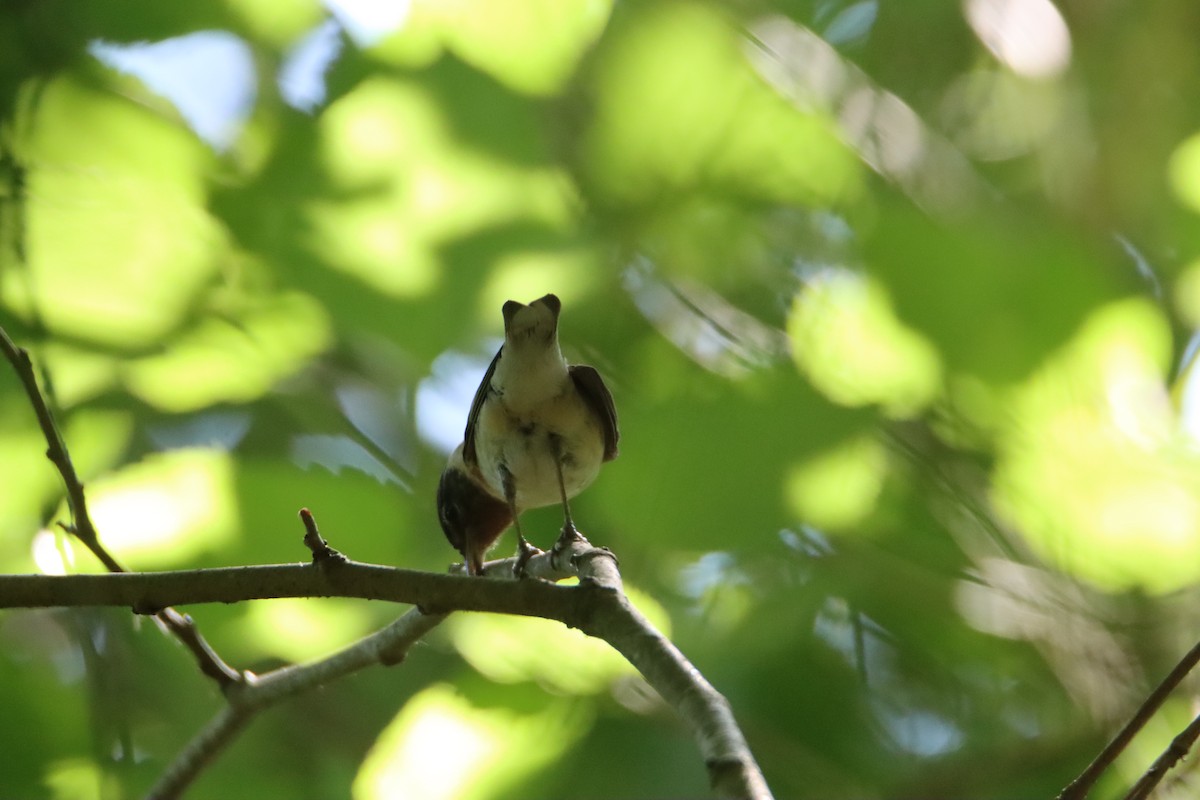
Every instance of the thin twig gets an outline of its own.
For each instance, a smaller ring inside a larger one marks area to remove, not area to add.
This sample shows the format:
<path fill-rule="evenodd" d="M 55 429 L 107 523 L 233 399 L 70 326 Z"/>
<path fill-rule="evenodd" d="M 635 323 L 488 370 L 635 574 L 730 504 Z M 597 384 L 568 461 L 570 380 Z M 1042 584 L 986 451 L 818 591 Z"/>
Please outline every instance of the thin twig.
<path fill-rule="evenodd" d="M 211 721 L 192 739 L 172 762 L 146 796 L 148 800 L 168 800 L 179 797 L 182 793 L 217 756 L 230 744 L 251 718 L 251 714 L 245 709 L 230 704 L 223 707 Z"/>
<path fill-rule="evenodd" d="M 1133 716 L 1083 772 L 1062 790 L 1056 800 L 1084 800 L 1102 773 L 1111 765 L 1139 731 L 1153 716 L 1171 693 L 1200 661 L 1200 642 L 1187 653 L 1147 698 Z"/>
<path fill-rule="evenodd" d="M 347 560 L 341 553 L 331 547 L 328 543 L 320 534 L 314 517 L 308 508 L 301 508 L 299 514 L 306 531 L 303 542 L 313 555 L 313 563 L 318 564 L 329 561 L 338 562 L 343 562 Z"/>
<path fill-rule="evenodd" d="M 39 388 L 34 367 L 27 351 L 15 345 L 4 329 L 0 326 L 0 347 L 16 371 L 30 401 L 48 446 L 46 454 L 61 476 L 65 486 L 68 504 L 72 517 L 72 524 L 63 527 L 76 536 L 101 562 L 111 573 L 124 571 L 117 561 L 100 545 L 98 536 L 87 510 L 83 484 L 80 480 L 49 408 Z"/>
<path fill-rule="evenodd" d="M 1186 756 L 1200 736 L 1200 716 L 1197 716 L 1184 730 L 1174 738 L 1170 744 L 1125 796 L 1125 800 L 1145 800 L 1177 762 Z"/>
<path fill-rule="evenodd" d="M 4 329 L 0 326 L 0 348 L 16 372 L 25 390 L 47 443 L 47 457 L 55 466 L 64 484 L 72 520 L 71 525 L 61 525 L 91 551 L 110 573 L 125 573 L 124 568 L 103 546 L 87 508 L 85 491 L 51 411 L 39 387 L 35 371 L 28 351 L 15 345 Z M 160 624 L 174 635 L 189 649 L 202 673 L 215 680 L 224 691 L 241 680 L 241 674 L 224 662 L 204 639 L 189 616 L 165 606 L 150 607 L 142 606 L 140 610 L 153 613 Z"/>
<path fill-rule="evenodd" d="M 309 664 L 285 667 L 260 676 L 251 676 L 227 696 L 228 703 L 200 733 L 176 756 L 147 796 L 155 800 L 171 800 L 180 796 L 214 759 L 234 741 L 237 736 L 257 714 L 289 697 L 326 684 L 351 673 L 378 663 L 399 663 L 413 644 L 445 619 L 446 614 L 428 615 L 412 609 L 381 630 L 328 657 Z"/>

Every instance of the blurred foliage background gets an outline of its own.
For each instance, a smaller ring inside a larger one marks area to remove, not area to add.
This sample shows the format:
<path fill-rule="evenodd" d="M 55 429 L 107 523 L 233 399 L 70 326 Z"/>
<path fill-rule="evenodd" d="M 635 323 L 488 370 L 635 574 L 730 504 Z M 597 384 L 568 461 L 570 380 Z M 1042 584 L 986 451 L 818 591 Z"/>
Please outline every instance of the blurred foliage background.
<path fill-rule="evenodd" d="M 574 506 L 585 532 L 618 553 L 633 596 L 730 700 L 778 797 L 1049 797 L 1067 783 L 1200 633 L 1200 412 L 1193 364 L 1200 313 L 1200 7 L 1191 0 L 964 0 L 960 3 L 847 0 L 634 1 L 583 0 L 84 2 L 16 0 L 0 8 L 0 321 L 43 367 L 105 544 L 130 568 L 154 570 L 304 560 L 297 509 L 310 506 L 333 545 L 360 560 L 442 571 L 453 558 L 432 509 L 435 482 L 501 332 L 501 302 L 560 294 L 564 350 L 604 372 L 621 412 L 622 454 Z M 372 669 L 266 713 L 198 782 L 196 797 L 679 797 L 705 794 L 704 766 L 675 718 L 607 648 L 544 621 L 456 615 L 396 669 Z M 141 793 L 222 701 L 183 650 L 144 619 L 116 609 L 0 613 L 0 796 L 112 799 Z M 14 374 L 0 371 L 0 570 L 94 572 L 100 566 L 52 524 L 66 518 L 60 486 Z M 228 662 L 258 671 L 327 654 L 400 613 L 379 603 L 283 601 L 187 609 Z M 1174 698 L 1100 785 L 1096 796 L 1115 797 L 1191 717 L 1194 684 Z M 526 515 L 535 543 L 553 541 L 557 509 Z M 1195 796 L 1190 771 L 1170 791 Z"/>

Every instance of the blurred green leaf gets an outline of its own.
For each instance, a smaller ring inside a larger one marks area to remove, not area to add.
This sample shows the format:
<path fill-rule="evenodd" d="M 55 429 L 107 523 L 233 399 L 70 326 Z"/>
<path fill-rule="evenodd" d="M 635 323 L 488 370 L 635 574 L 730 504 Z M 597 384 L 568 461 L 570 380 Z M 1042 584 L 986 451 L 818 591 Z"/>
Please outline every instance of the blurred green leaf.
<path fill-rule="evenodd" d="M 886 284 L 901 318 L 932 339 L 943 354 L 948 368 L 1002 384 L 1021 378 L 1073 332 L 1088 310 L 1117 295 L 1119 287 L 1104 251 L 1065 230 L 1037 222 L 1024 213 L 994 207 L 952 225 L 935 221 L 905 205 L 887 204 L 867 245 L 868 264 Z"/>
<path fill-rule="evenodd" d="M 619 408 L 622 453 L 571 506 L 590 539 L 614 549 L 641 605 L 727 697 L 777 797 L 1053 797 L 1191 643 L 1197 586 L 1198 289 L 1196 3 L 1186 0 L 1076 8 L 1031 4 L 981 24 L 992 4 L 837 0 L 729 5 L 698 0 L 419 2 L 393 7 L 297 0 L 234 0 L 205 4 L 50 2 L 0 7 L 0 325 L 31 354 L 108 546 L 136 567 L 178 568 L 307 560 L 297 509 L 309 506 L 330 542 L 353 559 L 439 570 L 456 557 L 435 520 L 435 485 L 502 328 L 502 303 L 559 293 L 563 353 L 602 372 Z M 196 796 L 252 796 L 673 797 L 704 794 L 707 773 L 685 728 L 611 650 L 554 625 L 474 615 L 448 621 L 396 668 L 366 670 L 266 713 L 199 778 Z M 101 609 L 0 615 L 1 795 L 141 795 L 221 702 L 183 649 L 143 618 Z M 55 522 L 69 522 L 61 484 L 18 380 L 0 368 L 0 570 L 61 572 L 97 567 Z M 326 654 L 403 613 L 389 604 L 295 600 L 187 609 L 231 664 L 258 672 Z M 1185 695 L 1122 758 L 1094 796 L 1116 798 L 1187 720 Z M 206 61 L 204 86 L 173 76 L 171 52 L 199 31 L 249 51 L 252 70 Z M 98 42 L 163 56 L 138 80 L 99 63 Z M 531 539 L 548 546 L 562 521 L 558 507 L 525 514 Z M 221 151 L 196 136 L 198 112 L 234 136 Z M 1066 27 L 1016 24 L 1037 7 Z M 253 98 L 253 109 L 220 115 L 229 98 Z"/>

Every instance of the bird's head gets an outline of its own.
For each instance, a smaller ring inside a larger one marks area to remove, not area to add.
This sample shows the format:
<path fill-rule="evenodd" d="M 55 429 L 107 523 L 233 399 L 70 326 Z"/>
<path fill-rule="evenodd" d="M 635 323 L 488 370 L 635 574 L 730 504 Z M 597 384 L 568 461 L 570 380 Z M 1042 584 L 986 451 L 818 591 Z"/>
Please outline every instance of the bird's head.
<path fill-rule="evenodd" d="M 461 445 L 452 456 L 440 479 L 437 494 L 437 504 L 439 520 L 447 539 L 463 556 L 468 573 L 472 575 L 482 574 L 484 555 L 514 519 L 508 504 L 489 494 L 472 474 L 461 458 Z"/>

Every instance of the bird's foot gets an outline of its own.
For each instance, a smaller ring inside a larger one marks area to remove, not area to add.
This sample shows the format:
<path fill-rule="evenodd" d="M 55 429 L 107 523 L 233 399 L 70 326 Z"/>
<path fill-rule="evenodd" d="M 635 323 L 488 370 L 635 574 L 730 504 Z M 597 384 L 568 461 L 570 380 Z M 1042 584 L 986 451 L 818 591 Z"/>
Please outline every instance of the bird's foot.
<path fill-rule="evenodd" d="M 526 578 L 525 571 L 528 563 L 531 558 L 542 553 L 543 551 L 532 545 L 522 537 L 518 542 L 518 546 L 517 559 L 513 566 L 513 574 L 518 579 Z"/>
<path fill-rule="evenodd" d="M 568 550 L 574 545 L 578 543 L 588 544 L 587 539 L 578 530 L 572 522 L 568 520 L 564 524 L 559 537 L 552 548 L 553 559 L 552 563 L 557 565 L 558 557 Z"/>
<path fill-rule="evenodd" d="M 564 524 L 561 530 L 560 535 L 555 545 L 555 549 L 558 550 L 577 542 L 587 542 L 586 538 L 578 530 L 572 521 L 568 520 Z"/>

